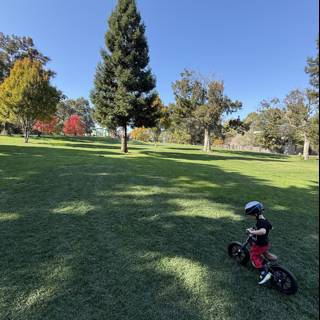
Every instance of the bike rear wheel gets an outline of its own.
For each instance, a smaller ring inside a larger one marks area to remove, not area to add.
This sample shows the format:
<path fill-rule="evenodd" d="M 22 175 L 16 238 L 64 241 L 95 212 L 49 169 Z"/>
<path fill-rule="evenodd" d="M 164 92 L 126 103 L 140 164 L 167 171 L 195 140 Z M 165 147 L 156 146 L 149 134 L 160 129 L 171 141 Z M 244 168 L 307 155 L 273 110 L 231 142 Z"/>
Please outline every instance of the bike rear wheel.
<path fill-rule="evenodd" d="M 298 291 L 298 286 L 297 281 L 292 273 L 284 268 L 280 266 L 273 266 L 271 271 L 273 276 L 272 281 L 277 290 L 285 294 L 290 295 L 294 294 Z"/>
<path fill-rule="evenodd" d="M 236 260 L 236 261 L 242 265 L 245 265 L 250 259 L 250 257 L 249 252 L 247 248 L 243 248 L 241 243 L 239 242 L 232 242 L 228 247 L 228 252 L 229 256 Z"/>

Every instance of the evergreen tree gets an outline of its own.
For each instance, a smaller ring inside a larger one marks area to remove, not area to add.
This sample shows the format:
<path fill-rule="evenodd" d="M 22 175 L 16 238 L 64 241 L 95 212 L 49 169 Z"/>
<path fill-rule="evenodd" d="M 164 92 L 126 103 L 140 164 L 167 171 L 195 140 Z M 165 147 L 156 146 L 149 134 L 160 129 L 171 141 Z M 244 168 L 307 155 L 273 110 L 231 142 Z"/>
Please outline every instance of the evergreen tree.
<path fill-rule="evenodd" d="M 106 34 L 105 40 L 106 44 L 106 50 L 101 51 L 102 61 L 97 67 L 93 90 L 91 93 L 91 99 L 96 109 L 96 119 L 102 124 L 109 128 L 122 127 L 122 145 L 121 150 L 127 153 L 127 126 L 136 127 L 150 127 L 154 126 L 158 114 L 157 109 L 152 106 L 156 95 L 153 91 L 155 87 L 155 80 L 148 65 L 149 63 L 149 52 L 147 42 L 145 35 L 145 27 L 141 20 L 141 17 L 136 5 L 135 0 L 119 0 L 115 9 L 109 19 L 109 29 Z"/>
<path fill-rule="evenodd" d="M 309 82 L 312 88 L 308 90 L 309 99 L 315 104 L 318 105 L 319 101 L 319 37 L 317 40 L 317 55 L 315 58 L 309 57 L 307 60 L 307 65 L 305 69 L 305 72 L 309 74 L 310 78 Z"/>

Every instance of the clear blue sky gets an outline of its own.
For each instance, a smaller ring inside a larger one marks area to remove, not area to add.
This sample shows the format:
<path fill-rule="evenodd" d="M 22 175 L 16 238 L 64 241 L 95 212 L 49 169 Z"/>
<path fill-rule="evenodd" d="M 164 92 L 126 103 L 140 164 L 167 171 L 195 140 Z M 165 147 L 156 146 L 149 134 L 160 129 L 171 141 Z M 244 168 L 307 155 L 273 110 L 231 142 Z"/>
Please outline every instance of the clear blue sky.
<path fill-rule="evenodd" d="M 260 100 L 276 96 L 282 99 L 291 89 L 307 87 L 308 78 L 304 71 L 307 56 L 314 56 L 316 51 L 315 41 L 318 35 L 318 0 L 312 0 L 191 0 L 136 0 L 146 26 L 150 51 L 151 67 L 157 79 L 157 89 L 162 99 L 166 104 L 174 101 L 171 86 L 184 68 L 193 69 L 205 74 L 215 74 L 217 78 L 225 81 L 227 95 L 243 102 L 244 106 L 241 117 L 257 109 Z M 71 98 L 82 96 L 88 98 L 97 64 L 100 59 L 99 49 L 104 46 L 104 35 L 107 29 L 107 20 L 117 0 L 1 0 L 0 15 L 0 30 L 6 34 L 28 35 L 33 38 L 37 47 L 52 59 L 49 66 L 58 73 L 54 81 L 55 85 Z"/>

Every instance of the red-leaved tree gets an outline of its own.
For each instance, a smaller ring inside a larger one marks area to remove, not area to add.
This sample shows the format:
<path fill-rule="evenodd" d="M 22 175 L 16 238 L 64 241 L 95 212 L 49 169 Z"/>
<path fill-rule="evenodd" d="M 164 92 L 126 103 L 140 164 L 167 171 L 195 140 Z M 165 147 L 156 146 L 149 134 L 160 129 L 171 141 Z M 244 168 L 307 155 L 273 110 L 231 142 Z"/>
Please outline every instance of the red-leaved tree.
<path fill-rule="evenodd" d="M 34 130 L 36 130 L 41 133 L 47 134 L 51 134 L 55 132 L 58 121 L 58 117 L 54 116 L 49 120 L 47 121 L 43 121 L 37 120 L 33 127 Z"/>
<path fill-rule="evenodd" d="M 69 135 L 80 136 L 84 135 L 85 131 L 85 125 L 81 120 L 80 116 L 76 115 L 71 115 L 69 119 L 64 122 L 64 125 L 63 130 L 64 134 Z"/>

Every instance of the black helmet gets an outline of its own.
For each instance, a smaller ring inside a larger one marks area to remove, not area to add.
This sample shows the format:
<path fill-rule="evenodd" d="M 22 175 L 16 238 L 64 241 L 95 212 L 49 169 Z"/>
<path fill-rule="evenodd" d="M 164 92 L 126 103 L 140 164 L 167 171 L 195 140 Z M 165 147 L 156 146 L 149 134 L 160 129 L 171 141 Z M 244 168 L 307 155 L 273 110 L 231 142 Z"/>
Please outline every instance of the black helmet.
<path fill-rule="evenodd" d="M 264 209 L 263 204 L 257 201 L 251 201 L 245 205 L 245 214 L 247 215 L 251 215 L 258 216 L 263 213 Z"/>

